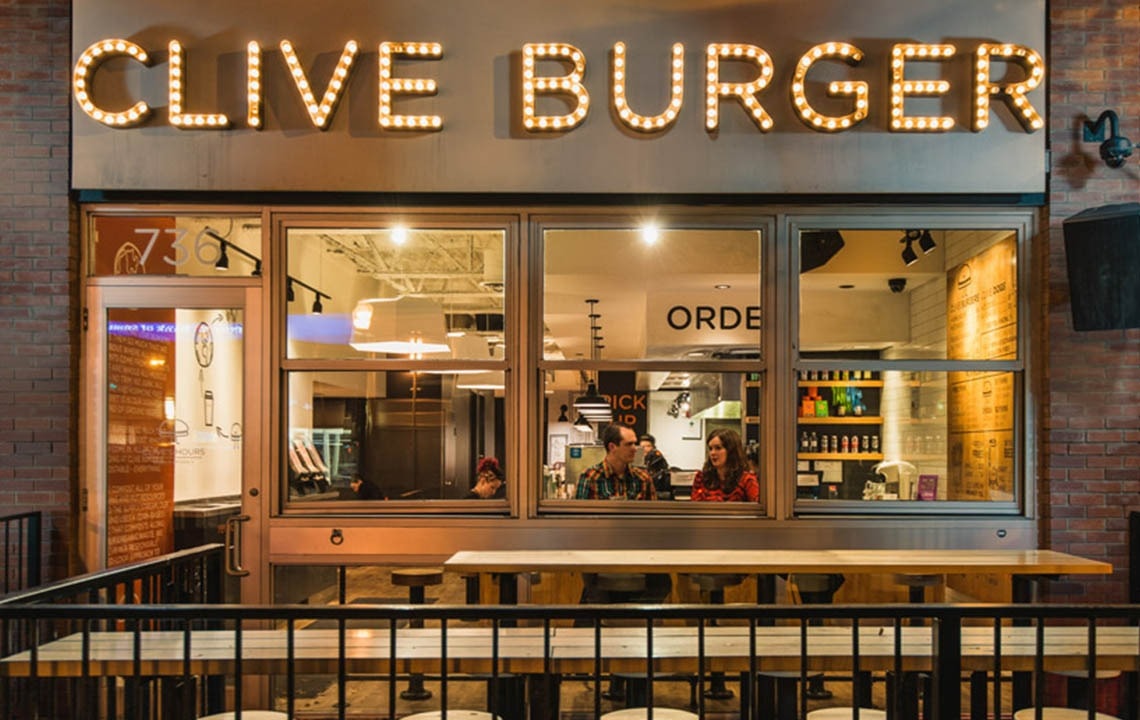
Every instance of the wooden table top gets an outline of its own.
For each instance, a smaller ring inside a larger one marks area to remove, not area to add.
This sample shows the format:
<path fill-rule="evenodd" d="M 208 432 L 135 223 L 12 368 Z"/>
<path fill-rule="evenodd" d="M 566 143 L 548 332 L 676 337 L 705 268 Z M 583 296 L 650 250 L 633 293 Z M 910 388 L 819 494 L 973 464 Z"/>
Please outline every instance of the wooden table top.
<path fill-rule="evenodd" d="M 602 657 L 602 671 L 645 672 L 649 645 L 644 627 L 603 627 L 600 649 L 596 648 L 593 628 L 554 628 L 549 639 L 537 628 L 500 628 L 496 663 L 491 628 L 448 628 L 446 648 L 448 673 L 490 673 L 495 666 L 500 673 L 593 672 L 595 652 Z M 747 671 L 754 656 L 757 670 L 799 670 L 802 653 L 800 627 L 793 625 L 756 627 L 754 642 L 747 626 L 721 626 L 704 628 L 705 671 Z M 347 673 L 440 673 L 443 643 L 439 628 L 397 630 L 396 661 L 392 662 L 388 629 L 351 629 L 344 636 Z M 196 630 L 191 633 L 189 663 L 183 661 L 185 635 L 178 631 L 141 632 L 138 675 L 229 674 L 237 671 L 234 631 Z M 933 666 L 933 639 L 930 627 L 861 626 L 858 628 L 860 670 L 895 669 L 895 634 L 899 632 L 903 669 L 924 670 Z M 695 626 L 654 627 L 652 641 L 655 672 L 698 672 L 700 644 Z M 88 635 L 87 672 L 91 675 L 133 676 L 136 670 L 132 632 L 93 632 Z M 285 630 L 250 630 L 242 633 L 241 671 L 251 675 L 287 673 L 290 666 Z M 852 670 L 854 650 L 851 627 L 811 626 L 807 628 L 807 665 L 814 670 Z M 308 629 L 294 631 L 293 671 L 297 673 L 337 673 L 339 638 L 336 630 Z M 1088 663 L 1088 633 L 1084 627 L 1046 627 L 1042 656 L 1045 670 L 1083 670 Z M 1140 629 L 1129 626 L 1098 627 L 1096 639 L 1097 669 L 1140 670 Z M 36 676 L 79 677 L 83 672 L 83 637 L 78 632 L 39 647 Z M 1001 632 L 1002 670 L 1033 670 L 1037 651 L 1035 627 L 1002 627 Z M 993 627 L 963 627 L 961 649 L 962 669 L 986 671 L 995 669 Z M 27 677 L 32 671 L 29 651 L 0 659 L 0 676 Z"/>
<path fill-rule="evenodd" d="M 981 573 L 1024 575 L 1111 574 L 1112 564 L 1050 550 L 955 550 L 945 549 L 899 550 L 876 549 L 860 550 L 649 550 L 643 549 L 567 550 L 502 550 L 457 552 L 444 563 L 448 571 L 512 573 L 542 571 L 563 572 L 794 573 L 892 573 L 915 574 Z"/>

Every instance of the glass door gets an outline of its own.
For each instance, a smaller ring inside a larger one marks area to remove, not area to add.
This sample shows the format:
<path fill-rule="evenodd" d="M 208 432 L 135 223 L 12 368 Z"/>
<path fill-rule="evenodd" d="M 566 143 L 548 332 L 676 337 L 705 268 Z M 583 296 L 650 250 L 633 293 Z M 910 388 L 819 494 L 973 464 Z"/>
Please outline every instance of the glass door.
<path fill-rule="evenodd" d="M 248 377 L 260 370 L 251 304 L 256 288 L 180 285 L 174 288 L 146 286 L 90 286 L 85 321 L 83 416 L 85 444 L 81 484 L 81 556 L 87 570 L 117 566 L 208 543 L 231 542 L 226 564 L 232 576 L 256 579 L 259 557 L 258 489 L 248 479 L 260 477 L 258 403 L 250 400 Z"/>

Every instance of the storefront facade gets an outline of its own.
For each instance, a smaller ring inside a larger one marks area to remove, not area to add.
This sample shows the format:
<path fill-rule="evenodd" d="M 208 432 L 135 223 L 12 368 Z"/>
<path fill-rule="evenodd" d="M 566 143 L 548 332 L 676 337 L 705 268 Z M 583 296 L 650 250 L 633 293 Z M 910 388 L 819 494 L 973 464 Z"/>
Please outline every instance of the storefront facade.
<path fill-rule="evenodd" d="M 76 201 L 78 353 L 74 557 L 85 568 L 130 560 L 128 548 L 175 542 L 178 522 L 235 504 L 249 520 L 234 526 L 248 599 L 276 598 L 275 569 L 309 565 L 424 562 L 461 549 L 500 547 L 748 547 L 1038 547 L 1053 525 L 1051 435 L 1046 277 L 1056 263 L 1047 234 L 1046 13 L 1037 2 L 999 13 L 982 6 L 843 10 L 804 19 L 793 4 L 626 10 L 463 4 L 444 17 L 412 3 L 378 9 L 364 3 L 342 24 L 300 4 L 280 6 L 273 15 L 208 3 L 191 11 L 122 2 L 75 10 L 71 69 L 72 187 Z M 605 397 L 607 414 L 653 435 L 673 467 L 673 479 L 653 502 L 581 500 L 576 479 L 607 419 L 574 423 L 591 394 Z M 711 430 L 735 430 L 761 478 L 755 502 L 716 504 L 683 501 Z M 503 497 L 468 497 L 478 461 L 489 455 L 505 470 Z M 358 475 L 389 498 L 355 496 L 348 482 Z"/>

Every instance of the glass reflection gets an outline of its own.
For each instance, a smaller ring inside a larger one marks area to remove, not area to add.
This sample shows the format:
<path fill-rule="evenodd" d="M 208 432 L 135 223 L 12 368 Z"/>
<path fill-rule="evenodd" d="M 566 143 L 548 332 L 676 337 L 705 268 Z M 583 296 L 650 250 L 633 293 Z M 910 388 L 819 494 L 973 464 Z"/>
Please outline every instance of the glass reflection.
<path fill-rule="evenodd" d="M 479 486 L 479 462 L 493 457 L 500 481 L 486 499 L 504 499 L 511 470 L 504 466 L 504 392 L 501 385 L 496 389 L 463 387 L 469 375 L 459 372 L 344 372 L 324 371 L 320 372 L 293 372 L 288 375 L 286 462 L 289 500 L 301 504 L 322 500 L 365 500 L 414 501 L 484 499 L 470 494 Z"/>

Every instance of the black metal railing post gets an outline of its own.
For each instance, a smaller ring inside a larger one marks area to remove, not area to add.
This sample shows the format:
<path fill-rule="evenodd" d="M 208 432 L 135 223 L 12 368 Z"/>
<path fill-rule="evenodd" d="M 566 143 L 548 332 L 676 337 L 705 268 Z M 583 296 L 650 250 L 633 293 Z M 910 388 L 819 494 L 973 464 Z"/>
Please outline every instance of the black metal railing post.
<path fill-rule="evenodd" d="M 933 643 L 933 656 L 934 676 L 933 680 L 934 702 L 934 720 L 958 720 L 961 716 L 961 668 L 962 617 L 956 613 L 951 608 L 939 615 L 935 621 Z"/>

